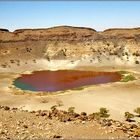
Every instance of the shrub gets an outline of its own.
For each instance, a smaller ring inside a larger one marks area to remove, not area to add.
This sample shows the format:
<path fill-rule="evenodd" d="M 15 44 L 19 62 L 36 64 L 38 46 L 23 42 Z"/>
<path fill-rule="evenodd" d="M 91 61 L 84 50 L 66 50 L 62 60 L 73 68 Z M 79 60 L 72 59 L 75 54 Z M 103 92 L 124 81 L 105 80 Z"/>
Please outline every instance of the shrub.
<path fill-rule="evenodd" d="M 99 112 L 94 112 L 96 113 L 92 113 L 91 115 L 94 119 L 99 120 L 101 117 Z"/>
<path fill-rule="evenodd" d="M 122 82 L 126 82 L 136 80 L 136 79 L 133 75 L 129 74 L 130 75 L 124 75 L 122 80 L 120 81 Z"/>
<path fill-rule="evenodd" d="M 58 105 L 55 105 L 51 107 L 52 112 L 54 110 L 56 110 L 57 106 Z"/>
<path fill-rule="evenodd" d="M 86 116 L 88 114 L 85 112 L 81 112 L 81 115 Z"/>
<path fill-rule="evenodd" d="M 106 108 L 100 108 L 100 112 L 101 114 L 105 114 L 109 112 L 108 111 Z"/>
<path fill-rule="evenodd" d="M 125 115 L 126 121 L 131 122 L 132 120 L 133 117 L 134 119 L 134 115 L 128 112 L 125 112 Z"/>
<path fill-rule="evenodd" d="M 95 119 L 99 120 L 101 118 L 107 118 L 111 115 L 108 114 L 109 110 L 107 110 L 107 109 L 102 107 L 102 109 L 101 107 L 99 112 L 92 113 L 91 116 Z"/>
<path fill-rule="evenodd" d="M 69 113 L 74 113 L 75 107 L 69 107 L 68 110 Z"/>
<path fill-rule="evenodd" d="M 110 111 L 105 108 L 100 108 L 100 113 L 99 111 L 100 117 L 108 118 L 110 115 L 107 113 Z"/>
<path fill-rule="evenodd" d="M 140 107 L 137 108 L 133 111 L 138 114 L 138 117 L 140 117 Z"/>

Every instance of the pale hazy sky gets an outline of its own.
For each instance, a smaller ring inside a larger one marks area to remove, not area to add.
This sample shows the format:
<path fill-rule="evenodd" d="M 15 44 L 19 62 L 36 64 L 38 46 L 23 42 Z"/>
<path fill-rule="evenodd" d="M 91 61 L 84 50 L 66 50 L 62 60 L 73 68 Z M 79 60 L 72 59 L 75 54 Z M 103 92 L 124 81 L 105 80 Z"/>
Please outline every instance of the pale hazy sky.
<path fill-rule="evenodd" d="M 129 27 L 140 27 L 140 2 L 138 1 L 28 1 L 30 2 L 24 1 L 20 2 L 16 1 L 11 1 L 3 2 L 1 0 L 0 5 L 0 28 L 6 28 L 12 31 L 19 28 L 45 28 L 49 27 L 62 25 L 81 26 L 90 27 L 95 29 L 99 31 L 102 30 L 109 28 L 120 27 L 126 28 Z"/>

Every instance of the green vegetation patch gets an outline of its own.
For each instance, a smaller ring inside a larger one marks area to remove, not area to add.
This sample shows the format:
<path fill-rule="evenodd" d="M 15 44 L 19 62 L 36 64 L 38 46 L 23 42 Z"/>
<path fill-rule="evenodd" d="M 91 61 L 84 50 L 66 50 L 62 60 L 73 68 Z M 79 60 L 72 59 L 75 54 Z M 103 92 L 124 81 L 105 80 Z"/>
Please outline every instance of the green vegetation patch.
<path fill-rule="evenodd" d="M 121 82 L 126 82 L 136 80 L 136 78 L 130 73 L 126 71 L 118 71 L 119 75 L 120 73 L 122 77 Z"/>
<path fill-rule="evenodd" d="M 124 71 L 118 71 L 118 73 L 122 75 L 127 74 L 130 72 Z"/>
<path fill-rule="evenodd" d="M 135 116 L 131 113 L 127 112 L 125 112 L 125 117 L 126 121 L 131 122 L 134 117 Z"/>
<path fill-rule="evenodd" d="M 95 119 L 99 120 L 101 118 L 107 118 L 111 115 L 108 113 L 110 111 L 103 107 L 101 108 L 100 108 L 99 112 L 95 112 L 89 115 L 91 116 Z"/>
<path fill-rule="evenodd" d="M 126 82 L 136 80 L 136 79 L 133 75 L 129 74 L 128 75 L 124 75 L 121 80 L 121 82 Z"/>
<path fill-rule="evenodd" d="M 75 111 L 75 107 L 69 107 L 68 110 L 69 113 L 74 113 Z"/>
<path fill-rule="evenodd" d="M 82 90 L 86 87 L 83 86 L 81 87 L 72 88 L 71 90 Z"/>

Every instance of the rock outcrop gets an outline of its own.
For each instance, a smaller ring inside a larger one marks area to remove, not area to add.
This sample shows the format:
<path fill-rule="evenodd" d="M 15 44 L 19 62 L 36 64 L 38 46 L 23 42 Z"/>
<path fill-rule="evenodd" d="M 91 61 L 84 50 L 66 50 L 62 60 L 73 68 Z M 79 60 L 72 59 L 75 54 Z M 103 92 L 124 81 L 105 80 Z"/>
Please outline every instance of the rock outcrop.
<path fill-rule="evenodd" d="M 11 67 L 11 61 L 20 65 L 19 61 L 28 60 L 34 60 L 34 63 L 38 59 L 43 59 L 47 61 L 56 60 L 66 60 L 77 61 L 75 60 L 88 61 L 92 64 L 113 65 L 126 65 L 130 66 L 139 65 L 140 57 L 140 28 L 124 29 L 109 29 L 102 32 L 98 32 L 93 29 L 89 28 L 80 27 L 62 26 L 55 27 L 46 29 L 20 29 L 13 32 L 8 32 L 8 30 L 2 29 L 0 31 L 0 58 L 4 61 L 0 61 L 1 67 L 6 68 L 8 64 Z"/>

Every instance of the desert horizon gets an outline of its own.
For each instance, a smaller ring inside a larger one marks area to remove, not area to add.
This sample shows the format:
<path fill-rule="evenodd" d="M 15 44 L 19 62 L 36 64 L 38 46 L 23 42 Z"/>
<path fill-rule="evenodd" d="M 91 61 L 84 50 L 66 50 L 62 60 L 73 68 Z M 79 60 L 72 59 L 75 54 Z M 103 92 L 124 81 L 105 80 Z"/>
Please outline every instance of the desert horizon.
<path fill-rule="evenodd" d="M 110 30 L 126 30 L 139 29 L 140 27 L 139 26 L 129 27 L 120 27 L 114 26 L 116 27 L 106 28 L 101 30 L 97 30 L 93 27 L 89 26 L 85 26 L 84 28 L 84 26 L 80 26 L 68 25 L 54 25 L 56 26 L 42 27 L 29 27 L 31 28 L 25 27 L 21 28 L 17 28 L 13 30 L 6 28 L 0 28 L 1 31 L 13 32 L 13 33 L 18 31 L 19 30 L 45 30 L 54 28 L 63 27 L 67 27 L 78 28 L 82 28 L 89 29 L 93 30 L 97 32 L 102 32 Z"/>

